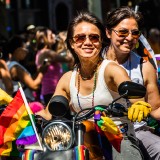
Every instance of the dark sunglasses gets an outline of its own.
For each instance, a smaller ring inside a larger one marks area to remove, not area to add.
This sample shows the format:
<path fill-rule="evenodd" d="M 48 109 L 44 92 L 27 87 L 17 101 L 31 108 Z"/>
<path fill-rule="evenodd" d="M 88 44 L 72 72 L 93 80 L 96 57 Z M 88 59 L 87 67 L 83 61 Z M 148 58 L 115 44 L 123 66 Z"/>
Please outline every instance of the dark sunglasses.
<path fill-rule="evenodd" d="M 89 39 L 92 43 L 96 43 L 99 42 L 100 36 L 97 34 L 92 34 L 88 35 L 82 34 L 77 34 L 77 35 L 73 37 L 73 41 L 78 44 L 79 43 L 84 43 L 87 37 L 89 38 Z"/>
<path fill-rule="evenodd" d="M 118 35 L 116 36 L 123 37 L 127 37 L 131 32 L 132 37 L 137 39 L 138 38 L 140 37 L 141 33 L 139 30 L 132 30 L 130 31 L 126 29 L 122 29 L 117 31 L 118 30 L 111 29 Z"/>

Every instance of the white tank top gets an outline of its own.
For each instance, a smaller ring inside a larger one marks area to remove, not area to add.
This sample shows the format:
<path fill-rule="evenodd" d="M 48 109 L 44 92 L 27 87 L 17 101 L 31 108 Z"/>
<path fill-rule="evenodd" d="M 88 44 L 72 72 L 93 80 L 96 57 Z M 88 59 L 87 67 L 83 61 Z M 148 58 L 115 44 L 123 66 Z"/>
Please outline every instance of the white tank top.
<path fill-rule="evenodd" d="M 132 81 L 143 85 L 144 83 L 143 84 L 143 79 L 141 69 L 141 64 L 140 60 L 141 62 L 141 57 L 136 54 L 135 52 L 131 52 L 130 55 L 130 56 L 126 62 L 121 65 L 127 72 Z"/>
<path fill-rule="evenodd" d="M 96 88 L 94 94 L 94 105 L 108 105 L 117 97 L 119 97 L 119 94 L 108 89 L 108 88 L 105 82 L 104 77 L 104 72 L 107 65 L 111 62 L 113 62 L 114 61 L 107 60 L 103 60 L 103 61 L 100 67 L 98 74 L 98 76 Z M 80 111 L 79 105 L 78 104 L 77 93 L 77 89 L 75 85 L 76 83 L 76 81 L 77 67 L 75 67 L 72 73 L 71 78 L 70 85 L 70 89 L 71 103 L 73 108 L 76 112 Z M 88 95 L 84 96 L 79 93 L 79 95 L 80 105 L 81 105 L 83 109 L 92 107 L 92 99 L 93 95 L 92 93 Z"/>
<path fill-rule="evenodd" d="M 114 62 L 106 59 L 102 61 L 102 63 L 99 70 L 98 75 L 97 83 L 96 88 L 94 94 L 94 104 L 95 106 L 100 105 L 109 105 L 115 98 L 119 97 L 119 94 L 116 92 L 109 90 L 109 89 L 106 84 L 104 78 L 104 72 L 107 65 L 111 62 Z M 79 107 L 78 103 L 77 94 L 77 89 L 75 85 L 76 79 L 77 68 L 75 67 L 72 73 L 70 83 L 70 88 L 71 104 L 75 112 L 77 112 L 81 110 Z M 119 126 L 120 125 L 126 123 L 128 124 L 128 129 L 127 133 L 130 134 L 132 133 L 134 136 L 134 133 L 133 124 L 129 121 L 127 117 L 126 116 L 124 117 L 112 117 L 112 119 L 115 123 L 115 124 Z M 84 96 L 79 93 L 79 98 L 81 106 L 83 109 L 92 107 L 92 93 L 88 95 Z M 125 99 L 121 99 L 116 103 L 120 103 L 126 106 L 126 101 Z"/>
<path fill-rule="evenodd" d="M 121 66 L 125 69 L 132 81 L 143 85 L 144 84 L 143 77 L 141 69 L 141 62 L 140 62 L 142 58 L 143 57 L 141 57 L 137 54 L 135 52 L 131 51 L 130 54 L 130 56 L 126 62 L 120 65 Z M 108 50 L 108 47 L 106 47 L 103 49 L 102 56 L 105 60 L 106 59 L 106 55 Z"/>

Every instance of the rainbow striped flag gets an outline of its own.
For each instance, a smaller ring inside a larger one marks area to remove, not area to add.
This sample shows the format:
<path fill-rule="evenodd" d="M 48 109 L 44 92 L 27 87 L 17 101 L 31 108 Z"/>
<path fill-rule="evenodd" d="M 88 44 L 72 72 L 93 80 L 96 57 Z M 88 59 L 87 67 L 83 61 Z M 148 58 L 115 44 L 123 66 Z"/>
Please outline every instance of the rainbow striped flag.
<path fill-rule="evenodd" d="M 34 160 L 34 154 L 38 151 L 34 150 L 26 150 L 24 154 L 23 160 Z"/>
<path fill-rule="evenodd" d="M 20 89 L 19 89 L 16 94 L 12 101 L 9 104 L 3 112 L 1 116 L 0 117 L 0 156 L 12 156 L 12 155 L 14 148 L 15 145 L 13 145 L 16 141 L 16 145 L 24 145 L 33 144 L 37 142 L 37 137 L 35 133 L 35 131 L 31 122 L 30 115 L 29 115 L 25 105 L 24 100 L 21 93 Z M 34 120 L 34 116 L 31 110 L 30 111 L 30 112 Z"/>
<path fill-rule="evenodd" d="M 77 160 L 85 160 L 86 158 L 85 159 L 86 155 L 85 155 L 87 151 L 87 148 L 83 145 L 78 145 L 80 146 L 76 146 L 74 149 L 74 159 Z"/>

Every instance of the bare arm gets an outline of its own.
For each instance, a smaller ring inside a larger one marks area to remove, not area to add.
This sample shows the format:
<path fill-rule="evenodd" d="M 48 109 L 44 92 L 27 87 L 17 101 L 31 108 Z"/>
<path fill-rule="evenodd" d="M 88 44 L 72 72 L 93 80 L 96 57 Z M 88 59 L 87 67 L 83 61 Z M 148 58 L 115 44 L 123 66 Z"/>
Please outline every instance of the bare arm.
<path fill-rule="evenodd" d="M 73 58 L 70 53 L 69 54 L 68 52 L 66 56 L 59 55 L 61 54 L 55 52 L 55 51 L 47 49 L 46 50 L 42 52 L 43 53 L 39 55 L 38 59 L 38 63 L 41 65 L 43 65 L 44 59 L 48 59 L 49 62 L 69 62 L 73 61 Z"/>
<path fill-rule="evenodd" d="M 0 62 L 0 73 L 2 80 L 2 81 L 5 86 L 5 90 L 8 94 L 12 95 L 13 91 L 13 86 L 10 74 L 6 64 L 4 60 L 1 59 Z"/>
<path fill-rule="evenodd" d="M 58 83 L 56 87 L 56 89 L 53 96 L 57 95 L 61 95 L 67 98 L 69 102 L 70 100 L 69 85 L 71 75 L 71 71 L 66 73 L 61 77 L 61 78 Z M 48 105 L 45 110 L 41 113 L 39 115 L 43 117 L 44 119 L 49 120 L 53 117 L 52 116 L 48 110 Z"/>
<path fill-rule="evenodd" d="M 160 99 L 158 87 L 157 81 L 157 77 L 156 72 L 152 65 L 151 66 L 150 62 L 145 62 L 143 65 L 143 69 L 144 83 L 146 87 L 147 90 L 146 101 L 152 105 L 152 109 L 154 110 L 160 107 Z"/>
<path fill-rule="evenodd" d="M 54 93 L 54 97 L 56 95 L 60 95 L 65 96 L 70 102 L 70 92 L 69 87 L 70 83 L 71 73 L 73 71 L 68 71 L 70 72 L 65 73 L 61 78 L 58 83 L 56 87 L 56 89 Z"/>
<path fill-rule="evenodd" d="M 109 88 L 110 89 L 116 92 L 118 91 L 118 87 L 122 82 L 127 81 L 131 81 L 126 71 L 120 66 L 113 62 L 112 64 L 112 62 L 108 64 L 105 70 L 105 79 L 106 83 Z"/>
<path fill-rule="evenodd" d="M 160 120 L 160 107 L 156 109 L 151 111 L 150 115 L 157 120 Z"/>
<path fill-rule="evenodd" d="M 10 73 L 13 80 L 15 80 L 19 81 L 23 83 L 28 87 L 33 90 L 37 90 L 39 87 L 41 83 L 43 76 L 43 75 L 40 71 L 38 74 L 36 78 L 37 79 L 33 79 L 30 74 L 20 67 L 21 66 L 16 65 L 15 66 L 11 68 Z"/>
<path fill-rule="evenodd" d="M 106 67 L 105 74 L 106 83 L 109 88 L 110 89 L 116 92 L 118 92 L 118 87 L 122 82 L 127 81 L 131 81 L 131 80 L 126 71 L 120 66 L 115 63 L 111 63 Z M 142 99 L 130 99 L 130 101 L 132 104 L 140 100 L 144 101 L 144 98 L 140 98 Z"/>
<path fill-rule="evenodd" d="M 143 62 L 143 66 L 142 70 L 144 78 L 144 82 L 147 90 L 146 100 L 150 105 L 151 103 L 152 108 L 152 112 L 150 113 L 151 115 L 152 116 L 157 119 L 160 119 L 160 113 L 159 115 L 160 107 L 160 97 L 158 87 L 157 81 L 157 77 L 156 72 L 152 65 L 148 61 L 144 63 Z"/>

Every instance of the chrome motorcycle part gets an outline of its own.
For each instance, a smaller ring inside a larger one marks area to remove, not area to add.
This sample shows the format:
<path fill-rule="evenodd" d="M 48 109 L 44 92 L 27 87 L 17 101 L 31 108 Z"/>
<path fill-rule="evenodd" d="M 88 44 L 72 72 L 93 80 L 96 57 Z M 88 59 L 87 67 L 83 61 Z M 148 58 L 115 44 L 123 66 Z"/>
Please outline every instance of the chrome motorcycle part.
<path fill-rule="evenodd" d="M 84 139 L 85 127 L 83 123 L 79 122 L 75 127 L 76 133 L 77 133 L 76 138 L 77 146 L 84 145 Z"/>
<path fill-rule="evenodd" d="M 44 129 L 42 136 L 42 140 L 44 144 L 47 148 L 48 149 L 51 151 L 56 151 L 65 150 L 69 149 L 72 145 L 73 139 L 73 134 L 71 128 L 66 124 L 62 122 L 58 122 L 60 121 L 57 122 L 53 122 L 48 125 Z"/>

